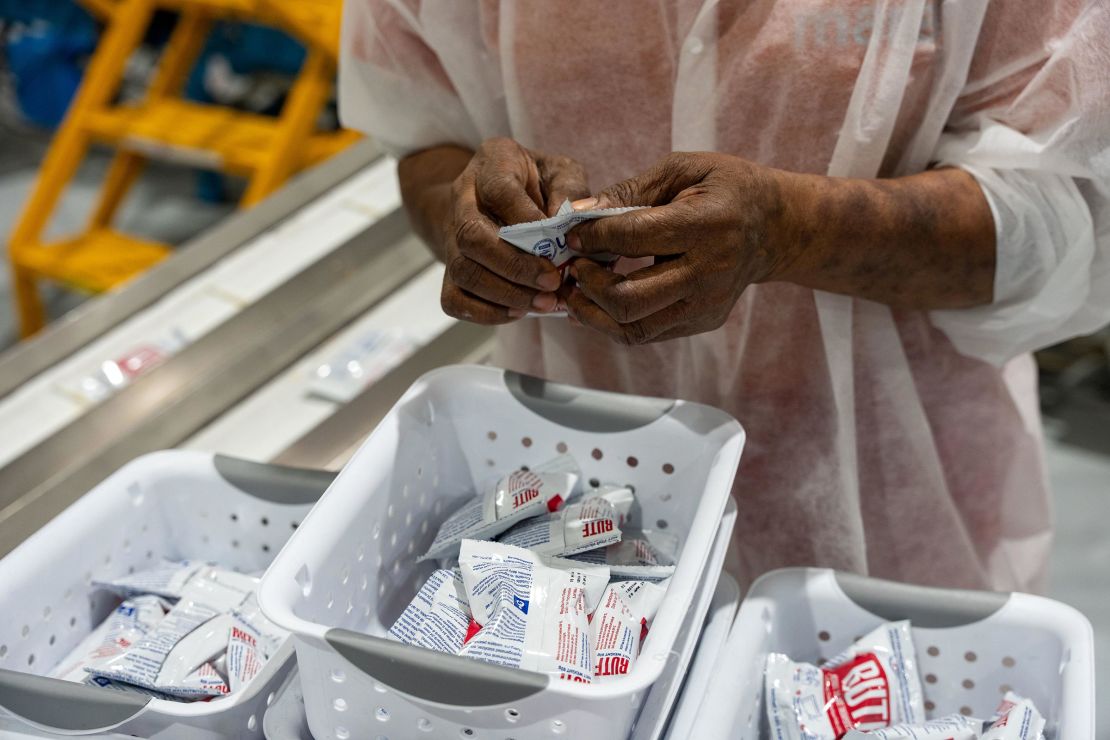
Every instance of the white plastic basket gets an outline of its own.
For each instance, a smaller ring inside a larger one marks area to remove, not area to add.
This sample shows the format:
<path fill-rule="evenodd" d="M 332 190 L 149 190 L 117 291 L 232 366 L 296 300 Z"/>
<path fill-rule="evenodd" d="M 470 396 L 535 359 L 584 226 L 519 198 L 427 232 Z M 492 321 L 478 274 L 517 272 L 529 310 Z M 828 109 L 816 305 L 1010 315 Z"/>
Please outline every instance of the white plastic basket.
<path fill-rule="evenodd" d="M 926 588 L 817 569 L 798 569 L 773 571 L 756 582 L 742 604 L 728 641 L 715 668 L 715 681 L 703 699 L 691 737 L 708 740 L 755 740 L 768 737 L 763 706 L 763 668 L 768 652 L 783 652 L 795 659 L 813 662 L 828 658 L 884 621 L 911 619 L 929 717 L 959 712 L 978 717 L 990 717 L 1009 688 L 1033 700 L 1047 720 L 1046 737 L 1050 740 L 1094 740 L 1094 679 L 1093 634 L 1089 621 L 1075 609 L 1055 601 L 1032 595 Z"/>
<path fill-rule="evenodd" d="M 247 573 L 265 568 L 336 474 L 281 467 L 194 452 L 170 451 L 148 454 L 122 467 L 0 561 L 0 728 L 43 736 L 70 735 L 159 737 L 203 740 L 261 738 L 263 711 L 292 665 L 293 649 L 290 640 L 244 690 L 212 702 L 180 703 L 42 677 L 107 616 L 117 600 L 91 586 L 93 579 L 109 579 L 152 566 L 162 557 L 210 560 Z"/>
<path fill-rule="evenodd" d="M 361 447 L 265 575 L 259 599 L 266 616 L 294 633 L 309 726 L 317 738 L 461 737 L 465 738 L 622 737 L 628 734 L 644 696 L 662 672 L 696 592 L 727 502 L 744 438 L 740 425 L 725 413 L 695 404 L 582 390 L 485 367 L 440 368 L 417 381 Z M 642 525 L 670 531 L 682 539 L 682 551 L 665 600 L 632 670 L 621 680 L 585 686 L 384 640 L 386 631 L 418 590 L 433 566 L 416 562 L 447 515 L 497 474 L 521 465 L 536 465 L 565 450 L 576 456 L 587 478 L 634 485 L 642 508 Z"/>
<path fill-rule="evenodd" d="M 727 638 L 740 600 L 739 586 L 731 576 L 721 573 L 700 633 L 692 624 L 685 625 L 679 640 L 685 643 L 691 632 L 695 637 L 693 655 L 683 679 L 683 660 L 677 659 L 670 663 L 651 689 L 632 735 L 632 740 L 645 740 L 663 737 L 678 740 L 690 737 L 689 726 L 701 701 L 701 697 L 712 678 L 711 672 L 717 653 Z M 286 680 L 264 717 L 265 740 L 313 740 L 305 714 L 304 700 L 298 673 L 294 670 Z M 670 684 L 681 687 L 677 700 L 667 704 Z M 717 537 L 724 538 L 726 549 L 731 527 L 723 527 Z M 687 694 L 695 698 L 689 702 L 683 702 Z M 668 722 L 672 708 L 676 715 Z"/>

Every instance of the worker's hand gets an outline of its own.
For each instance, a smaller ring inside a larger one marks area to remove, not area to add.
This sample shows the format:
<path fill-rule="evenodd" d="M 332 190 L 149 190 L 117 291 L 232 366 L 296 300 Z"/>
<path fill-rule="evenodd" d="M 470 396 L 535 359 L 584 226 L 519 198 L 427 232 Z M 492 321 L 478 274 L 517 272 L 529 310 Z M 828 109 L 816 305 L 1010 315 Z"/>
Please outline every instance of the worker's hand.
<path fill-rule="evenodd" d="M 530 151 L 511 139 L 498 138 L 485 141 L 452 186 L 454 206 L 444 235 L 446 272 L 441 295 L 442 309 L 450 316 L 481 324 L 501 324 L 520 318 L 530 311 L 549 312 L 557 307 L 556 291 L 562 283 L 560 272 L 550 261 L 524 252 L 498 238 L 498 227 L 553 216 L 565 199 L 575 200 L 588 194 L 584 169 L 572 159 Z"/>
<path fill-rule="evenodd" d="M 672 153 L 640 175 L 607 188 L 597 195 L 597 202 L 576 203 L 576 207 L 653 206 L 647 209 L 584 223 L 569 233 L 569 247 L 585 254 L 610 253 L 632 258 L 654 256 L 656 264 L 621 276 L 585 258 L 575 259 L 570 270 L 578 283 L 566 298 L 568 314 L 582 324 L 605 333 L 621 344 L 640 344 L 710 331 L 722 326 L 743 290 L 751 283 L 772 279 L 779 267 L 792 259 L 791 194 L 794 185 L 787 174 L 736 157 L 713 153 Z"/>

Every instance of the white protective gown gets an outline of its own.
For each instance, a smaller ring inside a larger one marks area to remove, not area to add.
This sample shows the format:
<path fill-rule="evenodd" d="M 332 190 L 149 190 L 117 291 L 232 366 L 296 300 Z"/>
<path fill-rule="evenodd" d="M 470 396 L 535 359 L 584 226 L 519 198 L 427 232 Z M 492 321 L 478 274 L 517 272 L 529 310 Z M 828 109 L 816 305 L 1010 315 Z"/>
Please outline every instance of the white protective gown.
<path fill-rule="evenodd" d="M 980 181 L 996 219 L 998 251 L 994 304 L 973 310 L 916 312 L 780 283 L 749 287 L 719 331 L 628 349 L 559 319 L 525 319 L 500 330 L 496 364 L 570 383 L 635 393 L 687 398 L 724 408 L 743 422 L 750 437 L 734 492 L 740 509 L 733 569 L 745 584 L 769 568 L 814 564 L 925 584 L 1029 590 L 1043 587 L 1053 519 L 1046 485 L 1032 349 L 1096 329 L 1110 317 L 1110 7 L 1100 0 L 614 0 L 605 3 L 444 0 L 347 0 L 340 77 L 341 116 L 346 125 L 368 132 L 399 155 L 444 142 L 476 147 L 487 136 L 511 136 L 527 146 L 572 157 L 586 165 L 593 190 L 640 172 L 671 150 L 717 150 L 788 170 L 867 178 L 914 174 L 937 162 L 965 168 Z"/>

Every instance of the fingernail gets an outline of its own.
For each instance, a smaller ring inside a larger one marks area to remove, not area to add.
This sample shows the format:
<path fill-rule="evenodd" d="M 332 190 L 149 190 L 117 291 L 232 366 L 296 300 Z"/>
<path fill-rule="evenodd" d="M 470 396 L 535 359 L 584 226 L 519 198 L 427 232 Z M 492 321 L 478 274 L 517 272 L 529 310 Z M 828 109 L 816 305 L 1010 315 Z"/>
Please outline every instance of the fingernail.
<path fill-rule="evenodd" d="M 599 202 L 596 197 L 587 197 L 589 198 L 580 199 L 572 202 L 572 207 L 576 210 L 586 210 L 596 208 Z"/>
<path fill-rule="evenodd" d="M 568 273 L 573 279 L 578 280 L 578 275 L 576 265 L 572 263 L 568 268 Z"/>
<path fill-rule="evenodd" d="M 551 312 L 557 305 L 558 301 L 557 296 L 553 293 L 539 293 L 533 298 L 532 305 L 537 311 L 546 312 Z"/>
<path fill-rule="evenodd" d="M 547 273 L 545 272 L 538 278 L 537 283 L 540 288 L 547 292 L 552 292 L 558 289 L 561 283 L 561 276 L 556 273 Z"/>
<path fill-rule="evenodd" d="M 521 318 L 528 314 L 526 310 L 514 308 L 510 308 L 507 312 L 508 316 L 512 318 Z"/>
<path fill-rule="evenodd" d="M 572 231 L 567 234 L 567 245 L 570 250 L 577 252 L 581 252 L 581 240 L 577 233 Z"/>

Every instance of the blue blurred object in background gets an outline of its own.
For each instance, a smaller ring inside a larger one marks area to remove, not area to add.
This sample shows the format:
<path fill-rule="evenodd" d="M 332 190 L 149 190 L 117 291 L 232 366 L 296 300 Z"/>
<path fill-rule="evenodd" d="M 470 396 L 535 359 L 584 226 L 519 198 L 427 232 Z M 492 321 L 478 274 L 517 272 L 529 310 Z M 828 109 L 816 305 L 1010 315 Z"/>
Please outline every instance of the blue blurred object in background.
<path fill-rule="evenodd" d="M 75 4 L 61 0 L 0 0 L 0 20 L 20 27 L 8 34 L 7 42 L 2 48 L 6 63 L 14 81 L 17 101 L 24 116 L 32 123 L 47 128 L 54 128 L 60 123 L 81 79 L 84 63 L 96 44 L 97 30 L 93 19 Z"/>

